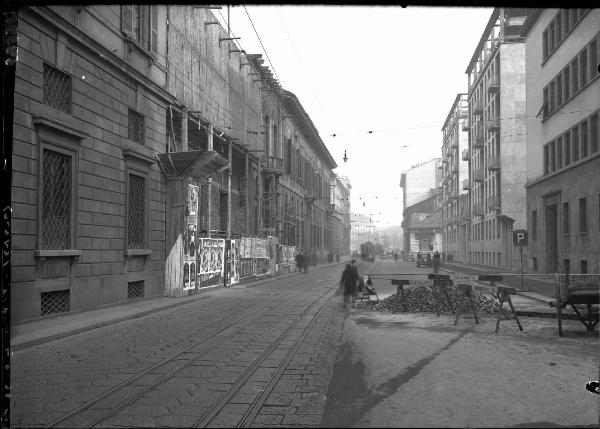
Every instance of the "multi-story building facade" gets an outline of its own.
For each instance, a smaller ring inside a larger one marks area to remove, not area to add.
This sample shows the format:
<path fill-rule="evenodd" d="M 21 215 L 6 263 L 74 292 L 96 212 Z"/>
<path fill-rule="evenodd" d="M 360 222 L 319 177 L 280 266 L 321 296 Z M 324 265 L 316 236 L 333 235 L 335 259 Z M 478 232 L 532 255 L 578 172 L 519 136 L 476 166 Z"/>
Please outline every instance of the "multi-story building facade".
<path fill-rule="evenodd" d="M 365 242 L 369 241 L 375 244 L 376 238 L 376 227 L 371 217 L 358 213 L 350 213 L 350 251 L 357 251 L 360 255 L 360 245 Z"/>
<path fill-rule="evenodd" d="M 468 192 L 470 188 L 469 177 L 469 162 L 468 133 L 463 128 L 463 121 L 467 119 L 468 113 L 468 107 L 467 94 L 458 94 L 455 99 L 442 128 L 443 139 L 442 150 L 442 206 L 443 252 L 448 260 L 465 263 L 468 245 L 468 237 L 467 233 L 468 223 L 461 213 L 465 211 L 464 205 L 465 199 L 460 196 L 467 195 L 466 201 L 468 205 Z"/>
<path fill-rule="evenodd" d="M 572 273 L 600 273 L 600 156 L 599 145 L 600 83 L 598 68 L 600 53 L 600 9 L 533 9 L 520 32 L 525 38 L 527 82 L 527 137 L 526 141 L 527 177 L 527 206 L 529 239 L 528 244 L 529 269 L 534 272 L 554 273 L 568 271 Z"/>
<path fill-rule="evenodd" d="M 333 186 L 331 185 L 330 203 L 328 213 L 330 221 L 331 235 L 332 236 L 331 251 L 338 252 L 342 255 L 348 254 L 350 249 L 350 200 L 351 186 L 347 177 L 340 177 L 335 174 Z"/>
<path fill-rule="evenodd" d="M 513 8 L 495 8 L 467 67 L 469 116 L 464 125 L 469 131 L 469 152 L 471 221 L 469 235 L 468 262 L 490 266 L 495 268 L 516 269 L 520 266 L 518 249 L 513 246 L 512 230 L 526 228 L 525 197 L 525 158 L 524 153 L 525 131 L 525 46 L 519 32 L 526 17 L 526 10 Z"/>
<path fill-rule="evenodd" d="M 75 5 L 71 6 L 33 6 L 20 9 L 18 19 L 18 61 L 16 65 L 11 197 L 13 203 L 11 317 L 14 322 L 66 311 L 81 311 L 141 297 L 194 294 L 202 287 L 276 273 L 277 267 L 292 267 L 295 248 L 327 249 L 331 242 L 326 212 L 335 164 L 311 120 L 294 95 L 282 89 L 262 64 L 261 56 L 246 54 L 207 8 L 164 5 Z"/>
<path fill-rule="evenodd" d="M 403 220 L 401 224 L 403 229 L 404 237 L 402 249 L 406 252 L 411 252 L 420 246 L 414 243 L 418 242 L 439 242 L 441 251 L 441 237 L 435 237 L 436 234 L 441 234 L 441 213 L 436 217 L 437 221 L 427 227 L 426 236 L 415 237 L 415 231 L 411 231 L 411 225 L 441 210 L 442 206 L 442 158 L 435 158 L 410 168 L 401 174 L 400 185 L 403 190 Z"/>

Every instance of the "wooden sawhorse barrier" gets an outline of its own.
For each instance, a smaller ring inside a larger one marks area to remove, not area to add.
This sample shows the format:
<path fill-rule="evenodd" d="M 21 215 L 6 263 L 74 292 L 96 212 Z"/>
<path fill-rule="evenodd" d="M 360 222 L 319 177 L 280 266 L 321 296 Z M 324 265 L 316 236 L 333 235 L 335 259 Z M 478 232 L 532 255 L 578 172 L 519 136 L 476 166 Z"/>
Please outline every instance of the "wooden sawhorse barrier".
<path fill-rule="evenodd" d="M 489 286 L 483 285 L 476 286 L 477 289 L 484 289 L 489 291 L 499 302 L 499 309 L 496 324 L 495 333 L 499 333 L 501 314 L 509 319 L 508 315 L 504 312 L 503 303 L 507 301 L 520 331 L 524 331 L 521 325 L 511 300 L 510 295 L 515 295 L 517 290 L 513 287 L 500 285 L 496 285 L 496 281 L 500 281 L 504 278 L 502 276 L 493 274 L 489 275 L 468 275 L 452 274 L 448 275 L 430 274 L 428 278 L 439 281 L 444 280 L 453 282 L 462 293 L 469 299 L 475 318 L 477 324 L 478 322 L 476 308 L 472 298 L 473 288 L 472 281 L 490 281 Z M 454 326 L 457 324 L 461 310 L 457 306 Z"/>

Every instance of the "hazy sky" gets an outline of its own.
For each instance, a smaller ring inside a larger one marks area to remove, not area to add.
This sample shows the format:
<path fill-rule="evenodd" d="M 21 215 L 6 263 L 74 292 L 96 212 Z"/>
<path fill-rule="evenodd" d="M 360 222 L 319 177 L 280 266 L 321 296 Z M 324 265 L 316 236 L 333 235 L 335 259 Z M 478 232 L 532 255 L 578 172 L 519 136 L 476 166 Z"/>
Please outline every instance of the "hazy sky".
<path fill-rule="evenodd" d="M 400 173 L 413 165 L 441 155 L 442 136 L 441 128 L 457 93 L 467 91 L 466 68 L 492 12 L 492 8 L 391 7 L 309 6 L 250 6 L 246 7 L 266 51 L 266 56 L 243 6 L 233 6 L 230 10 L 231 35 L 241 37 L 238 44 L 249 53 L 261 53 L 284 88 L 294 93 L 310 116 L 338 166 L 336 173 L 349 178 L 352 186 L 351 207 L 353 211 L 369 215 L 379 221 L 378 226 L 399 225 L 402 219 L 402 190 L 399 186 Z M 213 11 L 226 26 L 227 8 Z M 347 153 L 348 163 L 343 162 L 344 149 Z"/>

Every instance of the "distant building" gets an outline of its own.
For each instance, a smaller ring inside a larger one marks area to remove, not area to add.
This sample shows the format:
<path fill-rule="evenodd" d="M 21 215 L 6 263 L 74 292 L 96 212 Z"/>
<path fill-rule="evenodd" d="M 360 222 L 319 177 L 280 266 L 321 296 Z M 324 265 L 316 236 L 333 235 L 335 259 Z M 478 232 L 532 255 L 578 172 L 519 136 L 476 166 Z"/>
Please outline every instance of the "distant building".
<path fill-rule="evenodd" d="M 456 262 L 467 262 L 469 219 L 466 214 L 470 209 L 468 192 L 470 188 L 469 171 L 469 162 L 470 158 L 468 146 L 468 134 L 462 125 L 468 116 L 468 109 L 467 94 L 458 94 L 455 99 L 442 128 L 443 137 L 442 152 L 442 205 L 443 251 L 447 257 Z"/>
<path fill-rule="evenodd" d="M 600 55 L 600 9 L 534 9 L 526 20 L 521 33 L 525 37 L 527 89 L 527 136 L 526 140 L 527 166 L 527 206 L 529 238 L 528 245 L 529 269 L 536 272 L 600 273 L 600 155 L 598 137 L 599 133 L 600 81 L 597 69 Z"/>
<path fill-rule="evenodd" d="M 350 219 L 351 228 L 350 231 L 350 245 L 351 251 L 357 250 L 356 251 L 360 252 L 360 244 L 370 241 L 375 244 L 376 240 L 376 229 L 371 217 L 358 213 L 350 213 Z"/>
<path fill-rule="evenodd" d="M 400 185 L 403 189 L 403 220 L 401 225 L 404 231 L 403 250 L 407 252 L 419 251 L 420 246 L 427 244 L 427 249 L 432 242 L 439 243 L 441 251 L 441 237 L 435 238 L 435 234 L 441 234 L 441 212 L 434 225 L 429 223 L 424 237 L 420 229 L 418 234 L 412 227 L 430 215 L 441 210 L 441 196 L 442 162 L 441 158 L 436 158 L 422 164 L 415 166 L 401 174 Z"/>
<path fill-rule="evenodd" d="M 512 230 L 526 228 L 525 197 L 525 158 L 523 149 L 525 145 L 525 53 L 524 38 L 518 34 L 527 15 L 526 9 L 512 8 L 495 8 L 467 67 L 469 116 L 463 127 L 469 130 L 469 152 L 471 221 L 469 232 L 468 262 L 498 268 L 515 269 L 520 266 L 518 250 L 512 245 Z"/>

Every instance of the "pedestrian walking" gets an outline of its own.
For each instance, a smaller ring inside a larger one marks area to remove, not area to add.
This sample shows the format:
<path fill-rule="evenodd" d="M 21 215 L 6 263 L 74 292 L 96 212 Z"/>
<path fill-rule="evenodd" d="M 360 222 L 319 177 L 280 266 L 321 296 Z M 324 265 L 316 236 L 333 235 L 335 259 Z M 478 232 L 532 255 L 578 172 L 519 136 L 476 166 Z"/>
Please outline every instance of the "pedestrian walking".
<path fill-rule="evenodd" d="M 345 268 L 342 273 L 340 283 L 343 288 L 343 295 L 344 299 L 343 306 L 345 309 L 351 301 L 352 296 L 356 293 L 357 287 L 358 275 L 356 270 L 350 264 L 346 264 Z"/>
<path fill-rule="evenodd" d="M 434 274 L 438 274 L 440 265 L 440 255 L 438 251 L 436 251 L 433 256 L 432 261 L 432 266 Z"/>
<path fill-rule="evenodd" d="M 399 262 L 398 261 L 398 254 L 396 251 L 394 254 L 395 263 Z"/>
<path fill-rule="evenodd" d="M 340 253 L 338 250 L 336 253 L 336 262 L 339 263 L 340 261 Z"/>
<path fill-rule="evenodd" d="M 300 252 L 296 255 L 295 259 L 298 271 L 300 272 L 303 268 L 303 263 L 304 265 L 303 259 L 303 255 L 302 251 L 298 251 Z"/>
<path fill-rule="evenodd" d="M 333 261 L 333 253 L 330 249 L 327 256 L 328 260 L 328 263 L 332 263 Z"/>
<path fill-rule="evenodd" d="M 303 264 L 304 274 L 308 274 L 309 264 L 309 254 L 307 251 L 306 255 L 303 255 L 302 262 L 303 260 Z"/>

